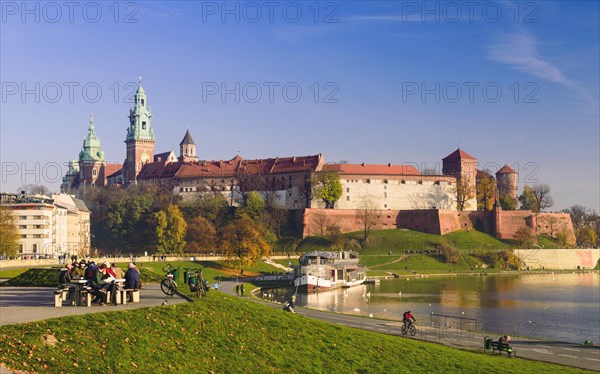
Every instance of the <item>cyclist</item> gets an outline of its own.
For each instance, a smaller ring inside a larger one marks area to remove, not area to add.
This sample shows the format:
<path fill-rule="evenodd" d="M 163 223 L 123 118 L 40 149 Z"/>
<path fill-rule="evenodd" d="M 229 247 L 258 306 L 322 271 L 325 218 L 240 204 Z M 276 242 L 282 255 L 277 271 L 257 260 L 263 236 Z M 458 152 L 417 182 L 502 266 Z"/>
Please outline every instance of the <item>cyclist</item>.
<path fill-rule="evenodd" d="M 408 328 L 412 325 L 411 318 L 412 320 L 412 321 L 416 322 L 416 320 L 414 316 L 412 314 L 410 310 L 403 313 L 403 321 L 404 325 Z"/>

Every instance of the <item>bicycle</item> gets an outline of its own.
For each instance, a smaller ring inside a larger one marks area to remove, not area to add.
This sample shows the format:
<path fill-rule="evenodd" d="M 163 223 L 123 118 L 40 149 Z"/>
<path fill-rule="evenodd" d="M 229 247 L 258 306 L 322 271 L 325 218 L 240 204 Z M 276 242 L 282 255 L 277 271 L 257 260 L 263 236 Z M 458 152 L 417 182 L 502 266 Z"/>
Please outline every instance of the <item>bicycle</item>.
<path fill-rule="evenodd" d="M 410 323 L 404 323 L 401 329 L 402 335 L 407 335 L 409 332 L 411 336 L 415 336 L 417 331 L 415 326 L 414 324 L 409 322 Z"/>
<path fill-rule="evenodd" d="M 206 295 L 210 288 L 209 289 L 208 281 L 203 278 L 203 274 L 202 272 L 203 268 L 195 269 L 195 279 L 188 276 L 189 282 L 190 291 L 194 292 L 195 291 L 198 298 L 202 296 L 206 296 Z"/>
<path fill-rule="evenodd" d="M 170 264 L 163 268 L 163 270 L 166 274 L 165 275 L 165 279 L 162 280 L 160 285 L 161 287 L 162 292 L 171 297 L 176 293 L 177 289 L 177 284 L 173 278 L 174 278 L 174 276 L 171 270 L 171 266 Z"/>

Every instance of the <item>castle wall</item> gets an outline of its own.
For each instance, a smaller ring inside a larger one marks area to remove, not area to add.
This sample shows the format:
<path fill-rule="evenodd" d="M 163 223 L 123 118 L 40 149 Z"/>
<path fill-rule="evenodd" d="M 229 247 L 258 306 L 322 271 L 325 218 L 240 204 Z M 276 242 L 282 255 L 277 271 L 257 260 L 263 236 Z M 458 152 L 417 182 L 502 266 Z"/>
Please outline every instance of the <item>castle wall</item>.
<path fill-rule="evenodd" d="M 522 227 L 528 227 L 533 230 L 533 226 L 531 224 L 531 220 L 532 214 L 530 210 L 520 210 L 506 211 L 506 210 L 501 212 L 501 224 L 496 227 L 496 237 L 503 239 L 512 239 L 515 235 L 518 230 Z"/>
<path fill-rule="evenodd" d="M 342 186 L 342 196 L 335 204 L 335 210 L 350 209 L 359 209 L 364 206 L 365 200 L 370 200 L 377 209 L 402 210 L 429 209 L 435 209 L 456 210 L 456 199 L 453 190 L 456 186 L 456 178 L 452 176 L 417 176 L 413 175 L 401 176 L 366 175 L 341 175 L 340 179 Z M 324 208 L 324 203 L 320 200 L 313 200 L 311 206 L 320 208 Z M 468 210 L 476 210 L 476 198 L 469 200 Z"/>
<path fill-rule="evenodd" d="M 397 228 L 408 229 L 432 234 L 441 235 L 439 211 L 432 209 L 427 210 L 409 210 L 399 211 L 396 223 Z"/>
<path fill-rule="evenodd" d="M 321 232 L 325 233 L 327 226 L 335 224 L 340 227 L 343 233 L 363 230 L 364 226 L 361 222 L 356 210 L 342 210 L 328 209 L 313 208 L 304 210 L 303 223 L 303 238 L 309 236 L 316 235 L 320 235 Z M 376 216 L 376 222 L 373 228 L 378 230 L 385 229 L 393 229 L 397 228 L 397 222 L 398 211 L 384 210 L 372 211 Z"/>
<path fill-rule="evenodd" d="M 567 243 L 572 244 L 576 242 L 575 234 L 570 215 L 567 213 L 536 213 L 536 230 L 538 235 L 544 235 L 556 238 L 558 234 L 564 232 L 567 236 Z"/>

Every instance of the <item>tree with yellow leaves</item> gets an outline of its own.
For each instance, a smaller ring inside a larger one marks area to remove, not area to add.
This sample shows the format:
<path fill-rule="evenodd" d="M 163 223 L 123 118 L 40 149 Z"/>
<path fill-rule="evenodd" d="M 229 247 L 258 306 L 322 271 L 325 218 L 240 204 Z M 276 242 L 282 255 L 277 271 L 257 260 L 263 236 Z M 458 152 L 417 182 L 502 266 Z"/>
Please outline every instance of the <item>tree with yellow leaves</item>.
<path fill-rule="evenodd" d="M 251 266 L 264 257 L 269 255 L 271 248 L 272 233 L 266 229 L 263 225 L 258 222 L 253 220 L 243 214 L 237 219 L 224 226 L 221 231 L 221 245 L 226 257 L 239 263 L 240 267 Z"/>

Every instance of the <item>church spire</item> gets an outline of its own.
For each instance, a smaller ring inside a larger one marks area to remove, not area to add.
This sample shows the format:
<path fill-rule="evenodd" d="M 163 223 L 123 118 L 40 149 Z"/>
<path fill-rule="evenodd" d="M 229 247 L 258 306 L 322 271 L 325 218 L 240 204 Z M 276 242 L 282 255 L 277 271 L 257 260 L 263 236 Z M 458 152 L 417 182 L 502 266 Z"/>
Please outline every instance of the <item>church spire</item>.
<path fill-rule="evenodd" d="M 139 85 L 134 96 L 134 107 L 130 109 L 129 120 L 131 121 L 127 131 L 126 141 L 145 140 L 154 141 L 155 139 L 151 122 L 152 117 L 150 107 L 148 106 L 146 94 L 142 86 L 142 78 L 140 75 L 139 80 Z"/>
<path fill-rule="evenodd" d="M 84 139 L 83 146 L 79 156 L 80 161 L 95 161 L 104 162 L 104 153 L 101 148 L 100 141 L 97 137 L 95 133 L 94 115 L 90 112 L 90 119 L 87 137 Z"/>

